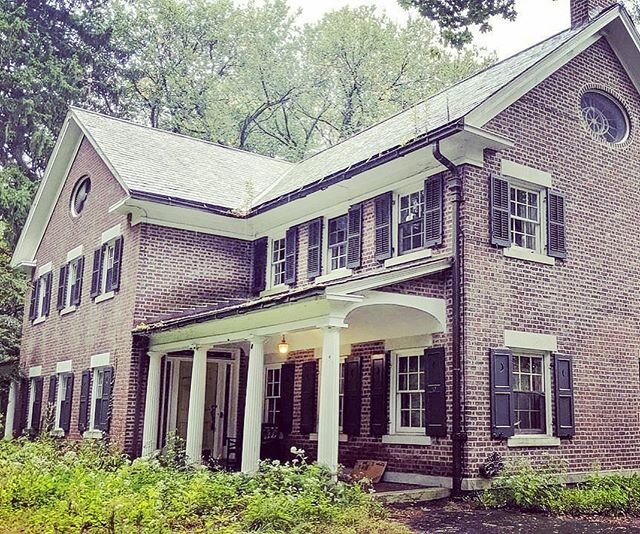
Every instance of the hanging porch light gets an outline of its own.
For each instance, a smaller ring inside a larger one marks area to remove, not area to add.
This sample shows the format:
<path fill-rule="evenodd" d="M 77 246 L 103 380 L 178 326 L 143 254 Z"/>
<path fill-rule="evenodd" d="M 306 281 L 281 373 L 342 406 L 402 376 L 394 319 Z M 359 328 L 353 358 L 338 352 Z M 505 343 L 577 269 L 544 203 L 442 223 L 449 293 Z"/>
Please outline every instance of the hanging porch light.
<path fill-rule="evenodd" d="M 284 333 L 280 342 L 278 345 L 278 352 L 283 355 L 288 353 L 289 351 L 289 346 L 288 341 L 287 343 Z"/>

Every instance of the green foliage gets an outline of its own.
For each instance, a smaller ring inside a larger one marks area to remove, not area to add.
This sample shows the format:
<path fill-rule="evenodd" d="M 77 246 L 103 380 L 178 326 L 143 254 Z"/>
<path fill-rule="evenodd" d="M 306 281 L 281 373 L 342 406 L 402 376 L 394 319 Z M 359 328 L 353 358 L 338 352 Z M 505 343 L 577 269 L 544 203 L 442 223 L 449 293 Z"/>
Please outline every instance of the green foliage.
<path fill-rule="evenodd" d="M 327 471 L 300 458 L 290 464 L 263 463 L 254 478 L 237 473 L 168 467 L 155 460 L 136 460 L 131 462 L 105 445 L 94 442 L 75 444 L 64 441 L 59 443 L 42 437 L 34 441 L 0 442 L 0 527 L 5 531 L 44 533 L 55 532 L 215 532 L 230 534 L 249 532 L 294 533 L 406 534 L 405 528 L 386 521 L 381 508 L 361 486 L 332 481 Z"/>
<path fill-rule="evenodd" d="M 480 502 L 487 507 L 508 507 L 531 511 L 542 511 L 570 515 L 640 515 L 640 476 L 604 475 L 589 476 L 586 481 L 573 487 L 562 485 L 562 474 L 565 470 L 560 466 L 547 463 L 533 468 L 529 462 L 522 460 L 509 464 L 502 475 L 495 479 L 492 489 L 480 495 Z"/>
<path fill-rule="evenodd" d="M 398 0 L 401 6 L 408 8 L 413 7 L 417 8 L 420 14 L 430 20 L 438 23 L 444 40 L 457 48 L 461 48 L 472 41 L 473 36 L 470 30 L 471 26 L 478 25 L 482 33 L 492 30 L 488 20 L 493 16 L 499 16 L 508 20 L 514 20 L 517 14 L 515 10 L 515 0 Z"/>

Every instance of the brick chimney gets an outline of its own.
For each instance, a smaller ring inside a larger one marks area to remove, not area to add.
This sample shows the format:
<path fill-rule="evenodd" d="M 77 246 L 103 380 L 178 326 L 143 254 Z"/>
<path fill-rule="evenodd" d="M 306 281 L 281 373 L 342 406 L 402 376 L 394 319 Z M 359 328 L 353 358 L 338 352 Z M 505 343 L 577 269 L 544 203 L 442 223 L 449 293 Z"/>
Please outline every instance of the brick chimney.
<path fill-rule="evenodd" d="M 586 23 L 590 20 L 594 18 L 604 10 L 618 2 L 611 0 L 570 0 L 571 22 L 572 27 L 580 26 Z"/>

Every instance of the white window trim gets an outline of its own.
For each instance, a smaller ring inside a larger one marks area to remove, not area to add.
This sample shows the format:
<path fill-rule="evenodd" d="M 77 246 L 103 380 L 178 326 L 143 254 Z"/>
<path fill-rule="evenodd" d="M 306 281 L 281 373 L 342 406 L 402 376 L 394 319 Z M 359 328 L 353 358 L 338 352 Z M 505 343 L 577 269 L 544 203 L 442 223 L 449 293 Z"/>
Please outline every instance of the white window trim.
<path fill-rule="evenodd" d="M 346 267 L 331 271 L 326 274 L 320 276 L 315 279 L 316 283 L 323 283 L 344 278 L 350 277 L 353 273 L 352 269 L 346 268 Z"/>
<path fill-rule="evenodd" d="M 91 356 L 90 364 L 90 368 L 105 367 L 110 365 L 110 352 L 102 353 L 96 354 Z"/>
<path fill-rule="evenodd" d="M 27 419 L 27 423 L 26 428 L 31 430 L 33 421 L 33 407 L 35 403 L 35 394 L 34 396 L 35 388 L 35 377 L 30 377 L 29 380 L 28 404 Z"/>
<path fill-rule="evenodd" d="M 62 395 L 64 391 L 63 382 L 63 377 L 68 377 L 70 372 L 57 372 L 57 386 L 56 390 L 55 413 L 55 419 L 54 430 L 51 432 L 57 435 L 64 435 L 64 431 L 61 427 L 60 423 L 61 413 L 61 409 Z"/>
<path fill-rule="evenodd" d="M 52 262 L 49 262 L 45 264 L 38 268 L 37 275 L 38 279 L 44 275 L 52 271 L 53 265 L 52 267 Z"/>
<path fill-rule="evenodd" d="M 92 366 L 92 379 L 91 392 L 89 400 L 90 404 L 90 414 L 88 428 L 83 435 L 83 437 L 92 438 L 101 438 L 103 434 L 102 430 L 96 429 L 95 426 L 95 421 L 96 409 L 95 402 L 97 397 L 98 387 L 98 374 L 103 371 L 108 364 L 106 365 Z"/>
<path fill-rule="evenodd" d="M 407 443 L 411 444 L 415 438 L 430 438 L 426 434 L 426 428 L 418 429 L 400 427 L 399 423 L 397 405 L 397 378 L 396 373 L 398 356 L 419 356 L 423 354 L 426 347 L 416 347 L 414 348 L 391 351 L 390 366 L 389 401 L 389 425 L 386 442 L 383 435 L 383 442 L 388 443 Z M 426 440 L 418 439 L 419 444 L 431 444 L 430 439 Z M 401 440 L 406 437 L 408 441 Z M 424 441 L 428 441 L 428 443 L 421 443 Z"/>
<path fill-rule="evenodd" d="M 262 421 L 266 424 L 276 424 L 274 423 L 267 423 L 268 410 L 267 403 L 267 387 L 268 369 L 280 369 L 279 382 L 279 394 L 278 399 L 281 399 L 282 376 L 281 371 L 282 366 L 283 362 L 273 363 L 264 365 L 264 372 L 263 376 L 264 386 L 263 396 Z M 271 398 L 277 398 L 275 397 L 268 397 Z"/>
<path fill-rule="evenodd" d="M 288 291 L 289 285 L 284 283 L 275 285 L 273 283 L 273 264 L 272 260 L 273 250 L 273 242 L 276 240 L 285 239 L 285 256 L 286 254 L 286 234 L 278 234 L 267 235 L 267 251 L 266 274 L 265 272 L 266 279 L 265 290 L 261 293 L 261 297 Z M 286 258 L 285 260 L 285 266 L 286 264 Z"/>
<path fill-rule="evenodd" d="M 432 257 L 432 248 L 425 248 L 423 249 L 397 256 L 392 257 L 384 261 L 384 267 L 390 267 L 414 261 L 425 259 Z"/>
<path fill-rule="evenodd" d="M 72 295 L 71 272 L 72 266 L 75 265 L 77 270 L 78 265 L 77 263 L 82 254 L 82 246 L 80 246 L 67 254 L 67 264 L 65 286 L 65 307 L 60 311 L 60 315 L 63 316 L 76 310 L 76 306 L 71 304 Z M 77 254 L 70 258 L 71 253 Z M 79 248 L 79 254 L 77 253 Z"/>
<path fill-rule="evenodd" d="M 113 241 L 117 238 L 121 236 L 122 234 L 121 224 L 118 224 L 105 231 L 101 234 L 101 243 L 102 245 L 109 242 Z"/>
<path fill-rule="evenodd" d="M 503 256 L 516 259 L 549 265 L 555 265 L 555 259 L 547 254 L 548 247 L 547 238 L 547 188 L 551 188 L 551 175 L 535 169 L 503 160 L 502 167 L 503 174 L 509 181 L 509 214 L 510 212 L 510 189 L 513 187 L 539 193 L 539 241 L 537 250 L 533 250 L 513 244 L 509 247 L 502 248 Z M 509 236 L 511 236 L 511 215 L 509 221 Z"/>
<path fill-rule="evenodd" d="M 417 445 L 432 445 L 431 437 L 425 434 L 387 434 L 382 436 L 382 443 L 387 444 Z"/>
<path fill-rule="evenodd" d="M 45 280 L 44 276 L 51 272 L 51 264 L 48 263 L 49 269 L 40 274 L 36 281 L 38 294 L 37 293 L 36 310 L 36 317 L 32 322 L 33 326 L 39 324 L 45 321 L 47 316 L 43 314 L 45 301 L 47 294 Z M 51 275 L 49 283 L 50 285 L 49 290 L 50 294 L 53 290 L 53 279 Z"/>
<path fill-rule="evenodd" d="M 83 245 L 79 245 L 73 249 L 68 252 L 66 258 L 66 262 L 69 263 L 79 258 L 83 255 Z"/>
<path fill-rule="evenodd" d="M 96 304 L 105 301 L 112 299 L 115 295 L 115 291 L 108 291 L 110 292 L 102 293 L 95 297 L 94 301 Z"/>
<path fill-rule="evenodd" d="M 316 277 L 316 282 L 321 283 L 321 282 L 336 279 L 336 278 L 331 278 L 332 273 L 343 273 L 336 276 L 339 278 L 351 275 L 351 269 L 346 268 L 346 263 L 348 259 L 348 251 L 347 247 L 348 239 L 348 224 L 349 220 L 348 215 L 348 211 L 340 210 L 327 215 L 323 215 L 322 238 L 322 271 L 323 275 L 319 277 Z M 347 225 L 345 230 L 346 234 L 345 247 L 345 267 L 332 270 L 330 267 L 329 240 L 329 221 L 342 216 L 346 218 Z M 347 270 L 349 274 L 344 274 Z"/>
<path fill-rule="evenodd" d="M 115 261 L 115 238 L 102 244 L 101 262 L 100 271 L 101 269 L 100 284 L 100 294 L 95 298 L 96 303 L 112 297 L 114 292 L 112 291 L 106 291 L 107 287 L 107 280 L 109 253 L 111 254 L 111 268 L 113 274 L 113 268 Z M 104 296 L 106 297 L 98 301 L 98 296 Z M 109 297 L 106 295 L 112 295 Z"/>
<path fill-rule="evenodd" d="M 39 365 L 38 366 L 34 366 L 29 368 L 28 376 L 29 378 L 33 378 L 42 376 L 42 367 L 43 366 Z"/>
<path fill-rule="evenodd" d="M 546 430 L 544 434 L 528 433 L 519 433 L 507 439 L 507 447 L 559 446 L 561 440 L 553 435 L 553 423 L 551 371 L 551 352 L 545 350 L 517 347 L 511 349 L 516 354 L 542 356 L 543 360 L 543 375 L 545 394 L 545 418 Z"/>

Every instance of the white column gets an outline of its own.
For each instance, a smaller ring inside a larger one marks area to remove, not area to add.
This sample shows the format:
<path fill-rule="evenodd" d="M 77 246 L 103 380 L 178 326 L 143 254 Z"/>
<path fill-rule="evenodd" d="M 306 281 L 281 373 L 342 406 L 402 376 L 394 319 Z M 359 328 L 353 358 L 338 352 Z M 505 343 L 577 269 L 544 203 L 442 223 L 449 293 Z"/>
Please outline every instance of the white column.
<path fill-rule="evenodd" d="M 143 432 L 142 456 L 147 457 L 153 454 L 157 447 L 157 439 L 159 424 L 160 391 L 161 363 L 162 354 L 157 352 L 148 352 L 149 362 L 146 395 Z"/>
<path fill-rule="evenodd" d="M 327 466 L 332 474 L 336 475 L 338 467 L 339 421 L 339 384 L 340 362 L 340 330 L 337 326 L 322 327 L 323 336 L 320 384 L 318 437 L 318 463 Z"/>
<path fill-rule="evenodd" d="M 5 420 L 4 439 L 9 440 L 13 438 L 13 432 L 15 417 L 17 398 L 17 383 L 14 379 L 10 383 L 10 385 L 7 408 Z"/>
<path fill-rule="evenodd" d="M 193 464 L 201 464 L 205 403 L 207 363 L 207 347 L 196 346 L 193 350 L 193 361 L 188 414 L 186 448 L 186 452 L 189 462 Z"/>
<path fill-rule="evenodd" d="M 256 337 L 250 338 L 250 346 L 244 418 L 242 450 L 242 459 L 241 470 L 245 473 L 256 473 L 260 456 L 260 450 L 262 429 L 264 386 L 264 337 Z"/>

